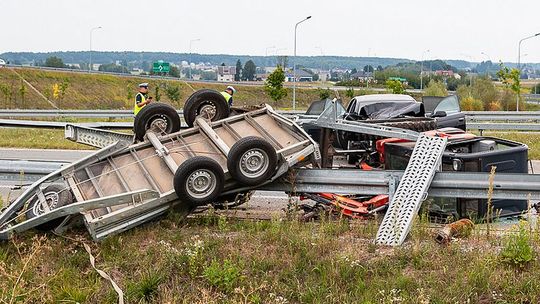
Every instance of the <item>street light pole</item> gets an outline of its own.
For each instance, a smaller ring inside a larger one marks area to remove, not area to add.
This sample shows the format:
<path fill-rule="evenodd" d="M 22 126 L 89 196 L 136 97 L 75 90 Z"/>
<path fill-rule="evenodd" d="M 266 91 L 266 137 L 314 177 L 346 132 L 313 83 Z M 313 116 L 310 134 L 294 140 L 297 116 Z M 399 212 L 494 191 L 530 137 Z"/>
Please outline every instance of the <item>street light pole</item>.
<path fill-rule="evenodd" d="M 426 50 L 422 53 L 421 62 L 420 80 L 421 81 L 420 85 L 420 89 L 422 92 L 423 88 L 423 68 L 424 54 L 431 51 L 428 49 Z"/>
<path fill-rule="evenodd" d="M 270 49 L 274 49 L 277 47 L 273 46 L 268 46 L 270 47 L 266 47 L 265 52 L 265 57 L 269 56 L 268 55 L 268 50 Z"/>
<path fill-rule="evenodd" d="M 298 25 L 302 23 L 311 18 L 311 16 L 309 16 L 304 19 L 296 23 L 294 31 L 294 55 L 293 74 L 293 110 L 297 109 L 296 108 L 296 45 L 297 29 Z"/>
<path fill-rule="evenodd" d="M 325 56 L 324 55 L 322 47 L 316 46 L 315 48 L 320 50 L 320 52 L 321 56 Z M 321 68 L 319 74 L 323 71 L 323 61 L 321 57 Z M 324 81 L 321 82 L 324 83 Z"/>
<path fill-rule="evenodd" d="M 521 51 L 521 43 L 525 40 L 527 40 L 536 37 L 540 35 L 540 33 L 535 33 L 537 34 L 531 35 L 521 39 L 518 44 L 518 61 L 517 66 L 519 73 L 518 79 L 520 79 L 521 75 L 521 67 L 520 63 Z M 520 94 L 518 91 L 516 98 L 516 111 L 519 111 L 519 106 Z"/>
<path fill-rule="evenodd" d="M 489 62 L 491 62 L 491 59 L 489 55 L 484 52 L 481 52 L 482 55 L 486 56 Z M 486 75 L 489 75 L 489 70 L 490 69 L 486 68 Z M 487 65 L 487 62 L 486 63 Z"/>
<path fill-rule="evenodd" d="M 100 29 L 102 28 L 100 25 L 99 27 L 95 27 L 90 30 L 90 54 L 89 67 L 88 71 L 93 70 L 92 65 L 92 35 L 94 30 Z"/>
<path fill-rule="evenodd" d="M 198 38 L 196 39 L 194 39 L 190 40 L 189 49 L 189 57 L 188 61 L 189 69 L 189 79 L 192 79 L 191 61 L 192 59 L 192 43 L 201 40 Z"/>

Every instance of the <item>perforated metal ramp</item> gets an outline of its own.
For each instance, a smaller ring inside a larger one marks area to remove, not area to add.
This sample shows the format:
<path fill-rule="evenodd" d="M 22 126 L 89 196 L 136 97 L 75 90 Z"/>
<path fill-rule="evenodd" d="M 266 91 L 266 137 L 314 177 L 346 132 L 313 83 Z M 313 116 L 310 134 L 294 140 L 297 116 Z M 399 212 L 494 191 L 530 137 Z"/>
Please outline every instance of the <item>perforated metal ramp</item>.
<path fill-rule="evenodd" d="M 407 167 L 392 199 L 388 210 L 378 231 L 375 242 L 382 245 L 398 246 L 403 243 L 411 227 L 413 219 L 426 195 L 437 168 L 439 165 L 447 142 L 447 138 L 435 137 L 429 137 L 423 134 L 421 134 L 417 141 Z"/>

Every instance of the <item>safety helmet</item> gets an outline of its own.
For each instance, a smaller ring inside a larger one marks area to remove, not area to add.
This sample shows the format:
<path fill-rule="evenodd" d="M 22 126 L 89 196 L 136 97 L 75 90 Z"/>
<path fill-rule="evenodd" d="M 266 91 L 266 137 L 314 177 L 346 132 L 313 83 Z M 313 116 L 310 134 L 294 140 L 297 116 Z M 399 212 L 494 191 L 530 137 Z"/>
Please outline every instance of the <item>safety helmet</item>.
<path fill-rule="evenodd" d="M 234 94 L 236 91 L 234 87 L 232 86 L 227 86 L 226 90 L 232 90 L 230 91 Z"/>

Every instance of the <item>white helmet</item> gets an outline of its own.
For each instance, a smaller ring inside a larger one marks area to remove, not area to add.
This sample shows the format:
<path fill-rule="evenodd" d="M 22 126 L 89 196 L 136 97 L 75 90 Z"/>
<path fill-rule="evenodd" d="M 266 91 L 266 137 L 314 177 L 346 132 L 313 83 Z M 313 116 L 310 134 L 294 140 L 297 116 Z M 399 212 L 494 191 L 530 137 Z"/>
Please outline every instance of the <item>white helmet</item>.
<path fill-rule="evenodd" d="M 236 92 L 235 88 L 232 86 L 227 86 L 226 90 L 231 90 L 233 94 Z"/>

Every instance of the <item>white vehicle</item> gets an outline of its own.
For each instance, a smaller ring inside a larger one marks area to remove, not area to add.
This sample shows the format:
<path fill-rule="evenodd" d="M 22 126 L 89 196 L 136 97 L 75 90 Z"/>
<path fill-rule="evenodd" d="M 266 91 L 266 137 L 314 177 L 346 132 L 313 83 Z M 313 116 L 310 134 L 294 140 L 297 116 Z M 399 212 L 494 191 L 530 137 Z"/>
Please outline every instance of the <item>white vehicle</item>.
<path fill-rule="evenodd" d="M 5 66 L 6 65 L 6 61 L 2 59 L 0 59 L 0 66 Z"/>

